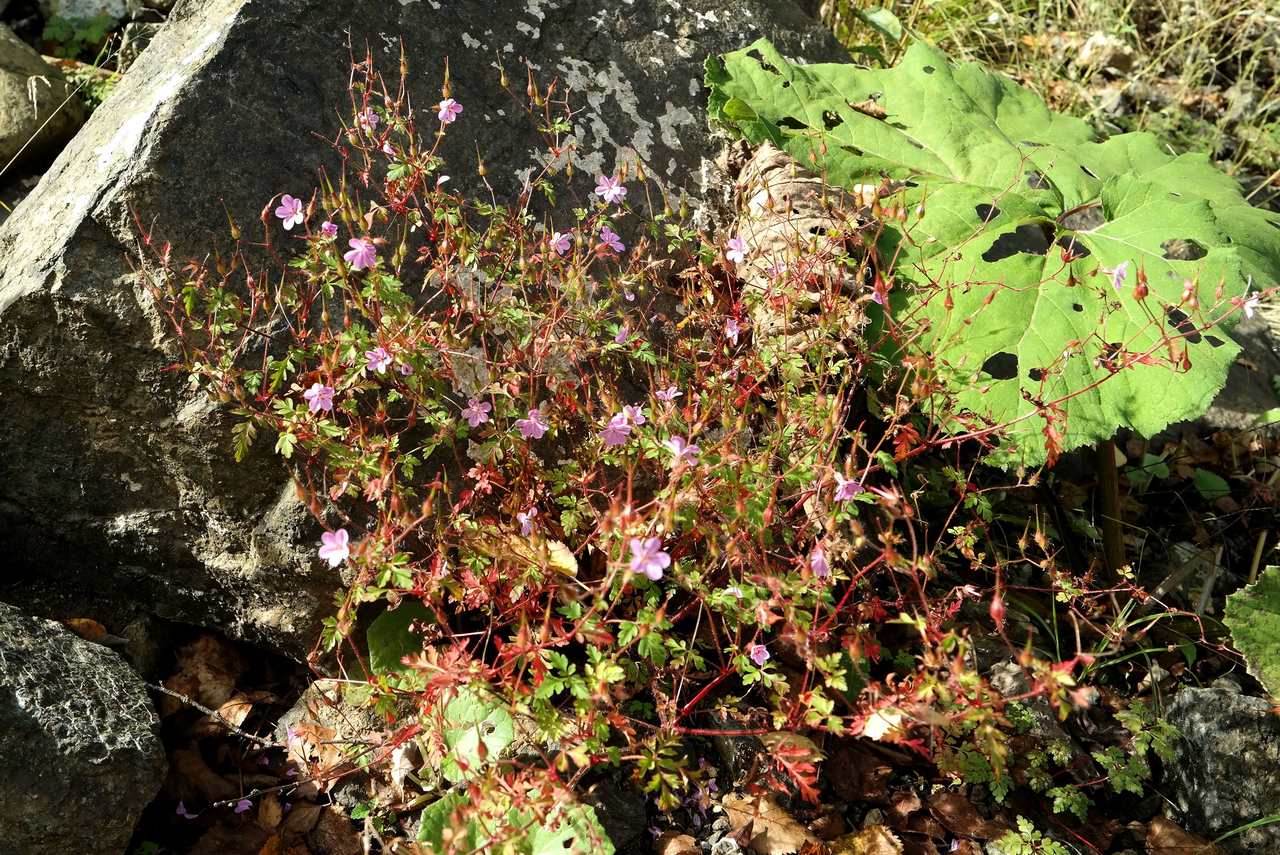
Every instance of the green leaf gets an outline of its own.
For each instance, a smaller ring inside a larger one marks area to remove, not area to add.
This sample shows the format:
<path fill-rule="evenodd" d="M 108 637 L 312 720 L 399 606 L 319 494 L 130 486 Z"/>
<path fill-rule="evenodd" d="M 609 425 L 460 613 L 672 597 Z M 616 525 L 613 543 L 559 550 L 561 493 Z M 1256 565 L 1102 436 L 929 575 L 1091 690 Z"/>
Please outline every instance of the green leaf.
<path fill-rule="evenodd" d="M 443 714 L 444 721 L 443 740 L 450 753 L 441 766 L 442 775 L 453 784 L 463 781 L 484 765 L 498 757 L 515 739 L 515 720 L 505 706 L 500 704 L 491 692 L 464 686 L 445 707 Z M 480 747 L 482 743 L 485 749 L 482 754 Z"/>
<path fill-rule="evenodd" d="M 401 673 L 409 669 L 401 661 L 405 656 L 422 652 L 422 639 L 410 629 L 414 622 L 434 622 L 435 616 L 419 600 L 405 599 L 397 608 L 389 610 L 380 615 L 371 623 L 367 632 L 367 639 L 369 648 L 370 666 L 375 674 Z"/>
<path fill-rule="evenodd" d="M 1226 597 L 1224 621 L 1230 632 L 1233 644 L 1244 656 L 1248 673 L 1257 678 L 1274 700 L 1280 700 L 1280 566 L 1269 566 L 1259 576 L 1257 581 Z"/>
<path fill-rule="evenodd" d="M 484 851 L 493 839 L 506 840 L 513 829 L 521 829 L 524 833 L 513 840 L 515 853 L 527 855 L 614 855 L 615 848 L 600 824 L 593 808 L 579 804 L 572 804 L 562 808 L 545 822 L 519 810 L 509 810 L 507 828 L 493 829 L 490 835 L 475 821 L 465 822 L 465 838 L 452 844 L 460 851 Z M 431 845 L 436 852 L 444 849 L 443 829 L 452 822 L 454 811 L 467 800 L 459 794 L 448 794 L 425 808 L 421 815 L 417 841 Z"/>
<path fill-rule="evenodd" d="M 866 9 L 855 9 L 854 14 L 857 18 L 885 37 L 895 42 L 901 40 L 903 36 L 903 27 L 898 18 L 888 9 L 881 7 L 873 7 Z"/>
<path fill-rule="evenodd" d="M 1195 468 L 1193 475 L 1193 485 L 1204 499 L 1211 501 L 1230 495 L 1230 488 L 1228 482 L 1217 474 L 1201 468 Z"/>
<path fill-rule="evenodd" d="M 1223 384 L 1238 347 L 1224 331 L 1236 316 L 1217 301 L 1243 296 L 1250 281 L 1261 284 L 1280 280 L 1280 214 L 1249 206 L 1234 180 L 1214 169 L 1205 154 L 1170 155 L 1150 133 L 1126 134 L 1099 141 L 1085 121 L 1051 112 L 1037 95 L 975 64 L 956 64 L 934 47 L 915 42 L 893 69 L 864 68 L 849 64 L 793 65 L 764 40 L 706 63 L 710 117 L 754 145 L 770 140 L 838 186 L 879 185 L 888 178 L 903 189 L 884 203 L 905 208 L 906 222 L 890 221 L 878 247 L 881 258 L 897 257 L 896 286 L 909 292 L 904 318 L 917 325 L 913 346 L 931 355 L 956 405 L 939 418 L 955 433 L 1012 422 L 1000 464 L 1038 464 L 1049 456 L 1043 435 L 1048 404 L 1061 404 L 1066 424 L 1056 423 L 1063 451 L 1109 438 L 1122 426 L 1149 437 L 1172 422 L 1201 415 Z M 1182 301 L 1185 280 L 1196 282 L 1199 310 Z M 1128 263 L 1128 274 L 1117 294 L 1108 272 Z M 1139 269 L 1145 274 L 1150 293 L 1141 301 L 1133 295 Z M 1184 349 L 1191 367 L 1180 367 Z"/>

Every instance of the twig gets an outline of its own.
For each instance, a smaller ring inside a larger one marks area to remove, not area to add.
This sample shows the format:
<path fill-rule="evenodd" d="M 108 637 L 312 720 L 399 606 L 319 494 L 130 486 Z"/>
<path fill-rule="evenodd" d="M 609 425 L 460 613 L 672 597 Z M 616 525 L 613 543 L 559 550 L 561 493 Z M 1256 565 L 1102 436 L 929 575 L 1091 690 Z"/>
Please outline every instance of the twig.
<path fill-rule="evenodd" d="M 1259 532 L 1258 536 L 1256 540 L 1249 573 L 1247 583 L 1251 585 L 1256 582 L 1257 577 L 1266 541 L 1268 532 L 1265 530 Z"/>
<path fill-rule="evenodd" d="M 162 685 L 153 683 L 145 683 L 149 688 L 174 698 L 188 705 L 213 718 L 233 733 L 265 747 L 278 747 L 276 742 L 248 733 L 233 724 L 218 712 L 203 705 L 184 694 L 170 689 Z"/>

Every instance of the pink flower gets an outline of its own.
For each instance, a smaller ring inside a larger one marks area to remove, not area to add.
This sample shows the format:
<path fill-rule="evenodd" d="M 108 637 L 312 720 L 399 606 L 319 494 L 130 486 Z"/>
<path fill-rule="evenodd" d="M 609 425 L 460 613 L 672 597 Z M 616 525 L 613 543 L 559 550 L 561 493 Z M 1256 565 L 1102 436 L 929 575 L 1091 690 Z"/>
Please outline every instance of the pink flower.
<path fill-rule="evenodd" d="M 599 196 L 608 204 L 621 203 L 627 194 L 627 190 L 618 179 L 602 175 L 598 177 L 594 193 Z"/>
<path fill-rule="evenodd" d="M 198 818 L 199 814 L 194 814 L 188 811 L 183 801 L 179 801 L 176 811 L 175 811 L 177 815 L 189 820 Z"/>
<path fill-rule="evenodd" d="M 638 426 L 646 424 L 646 418 L 643 412 L 643 406 L 636 406 L 628 405 L 623 407 L 623 413 L 629 422 Z"/>
<path fill-rule="evenodd" d="M 766 647 L 762 644 L 753 644 L 749 651 L 749 657 L 755 663 L 757 667 L 763 667 L 764 663 L 772 657 Z"/>
<path fill-rule="evenodd" d="M 528 411 L 528 417 L 517 421 L 516 426 L 524 439 L 540 439 L 549 428 L 549 425 L 542 420 L 542 415 L 537 409 L 532 409 Z"/>
<path fill-rule="evenodd" d="M 1102 272 L 1111 278 L 1112 286 L 1117 293 L 1120 292 L 1126 279 L 1130 262 L 1125 261 L 1113 268 L 1102 268 Z"/>
<path fill-rule="evenodd" d="M 885 304 L 885 299 L 884 295 L 880 289 L 874 289 L 871 294 L 871 300 L 879 305 L 884 306 Z"/>
<path fill-rule="evenodd" d="M 741 264 L 745 261 L 746 247 L 745 241 L 739 237 L 735 237 L 728 240 L 726 246 L 726 259 L 735 264 Z"/>
<path fill-rule="evenodd" d="M 700 452 L 699 446 L 695 444 L 689 444 L 685 438 L 677 436 L 664 441 L 664 446 L 673 454 L 672 469 L 676 468 L 682 464 L 691 464 L 695 463 Z"/>
<path fill-rule="evenodd" d="M 538 513 L 536 506 L 530 508 L 524 512 L 519 512 L 516 516 L 521 525 L 521 534 L 526 537 L 532 534 L 533 521 L 536 517 Z"/>
<path fill-rule="evenodd" d="M 354 238 L 349 241 L 350 251 L 344 254 L 344 259 L 351 265 L 353 270 L 357 271 L 373 267 L 377 260 L 376 249 L 372 241 L 367 238 Z"/>
<path fill-rule="evenodd" d="M 724 591 L 740 600 L 744 598 L 744 593 L 740 587 L 736 586 L 729 586 Z"/>
<path fill-rule="evenodd" d="M 1242 302 L 1242 308 L 1246 318 L 1252 318 L 1257 310 L 1260 306 L 1260 296 L 1257 294 L 1252 294 Z"/>
<path fill-rule="evenodd" d="M 607 246 L 615 252 L 620 253 L 625 250 L 625 246 L 620 239 L 620 236 L 607 226 L 604 226 L 600 232 L 601 243 Z"/>
<path fill-rule="evenodd" d="M 858 495 L 864 492 L 863 485 L 859 481 L 845 478 L 841 474 L 837 473 L 835 477 L 837 484 L 833 500 L 839 502 L 850 501 Z"/>
<path fill-rule="evenodd" d="M 275 216 L 281 219 L 284 230 L 291 230 L 294 225 L 301 224 L 305 218 L 302 201 L 288 194 L 282 196 L 280 205 L 275 210 Z"/>
<path fill-rule="evenodd" d="M 336 237 L 338 233 L 338 228 L 336 224 L 327 220 L 321 225 L 321 234 L 326 238 L 332 239 Z"/>
<path fill-rule="evenodd" d="M 625 344 L 629 336 L 630 331 L 628 325 L 623 325 L 615 336 L 614 341 L 616 344 L 623 345 Z"/>
<path fill-rule="evenodd" d="M 633 572 L 642 573 L 653 582 L 662 578 L 664 571 L 671 563 L 671 556 L 661 549 L 661 539 L 654 537 L 650 538 L 632 538 L 629 545 L 631 554 L 630 567 Z"/>
<path fill-rule="evenodd" d="M 655 393 L 658 400 L 668 403 L 674 402 L 675 398 L 682 396 L 683 393 L 679 390 L 677 386 L 672 385 L 665 389 L 660 390 Z"/>
<path fill-rule="evenodd" d="M 771 279 L 777 279 L 782 277 L 788 270 L 788 266 L 784 261 L 778 260 L 768 267 L 766 272 Z"/>
<path fill-rule="evenodd" d="M 447 125 L 453 123 L 463 111 L 462 105 L 452 98 L 447 98 L 438 103 L 437 107 L 438 111 L 438 118 L 440 122 Z"/>
<path fill-rule="evenodd" d="M 350 557 L 349 535 L 344 527 L 334 532 L 322 532 L 321 547 L 318 554 L 320 558 L 328 561 L 331 568 L 336 567 Z"/>
<path fill-rule="evenodd" d="M 237 801 L 234 807 L 234 812 L 238 814 L 246 812 L 252 809 L 252 802 L 246 798 Z"/>
<path fill-rule="evenodd" d="M 365 352 L 368 369 L 380 374 L 386 373 L 387 368 L 392 364 L 393 359 L 390 353 L 383 347 L 380 346 L 372 350 Z"/>
<path fill-rule="evenodd" d="M 396 153 L 394 149 L 389 140 L 383 142 L 382 152 L 389 156 L 395 156 Z"/>
<path fill-rule="evenodd" d="M 819 578 L 825 578 L 830 575 L 830 569 L 825 552 L 821 546 L 815 546 L 809 557 L 809 566 L 814 575 Z"/>
<path fill-rule="evenodd" d="M 561 233 L 557 231 L 553 233 L 550 243 L 551 247 L 556 251 L 558 255 L 563 256 L 568 253 L 571 248 L 572 240 L 570 233 Z"/>
<path fill-rule="evenodd" d="M 450 180 L 450 176 L 442 174 L 437 178 L 436 185 L 437 189 Z"/>
<path fill-rule="evenodd" d="M 398 364 L 397 368 L 401 375 L 406 376 L 411 376 L 414 372 L 413 366 L 406 362 L 402 362 Z"/>
<path fill-rule="evenodd" d="M 607 446 L 614 447 L 625 444 L 632 430 L 625 414 L 620 413 L 612 417 L 604 429 L 599 435 Z"/>
<path fill-rule="evenodd" d="M 309 411 L 314 414 L 323 411 L 332 411 L 335 389 L 320 382 L 316 382 L 302 394 L 308 403 Z"/>
<path fill-rule="evenodd" d="M 731 317 L 725 320 L 724 330 L 725 336 L 729 339 L 732 344 L 737 345 L 741 330 L 736 318 Z"/>
<path fill-rule="evenodd" d="M 474 428 L 490 420 L 488 414 L 492 408 L 491 404 L 471 397 L 468 401 L 468 407 L 462 410 L 461 414 L 467 421 L 470 427 Z"/>
<path fill-rule="evenodd" d="M 378 126 L 380 122 L 380 118 L 373 109 L 372 107 L 367 107 L 356 115 L 356 120 L 361 129 L 367 132 L 372 133 Z"/>

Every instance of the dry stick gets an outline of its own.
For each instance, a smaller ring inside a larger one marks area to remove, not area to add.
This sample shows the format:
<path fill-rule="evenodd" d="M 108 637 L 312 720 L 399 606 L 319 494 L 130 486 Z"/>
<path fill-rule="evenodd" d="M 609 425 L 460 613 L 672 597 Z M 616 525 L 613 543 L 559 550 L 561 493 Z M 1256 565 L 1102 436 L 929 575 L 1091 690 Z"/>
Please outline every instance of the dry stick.
<path fill-rule="evenodd" d="M 1253 584 L 1256 582 L 1267 537 L 1268 531 L 1265 529 L 1258 534 L 1252 558 L 1247 584 Z"/>
<path fill-rule="evenodd" d="M 1120 569 L 1125 565 L 1125 557 L 1120 506 L 1118 470 L 1116 464 L 1116 448 L 1112 438 L 1098 442 L 1095 449 L 1095 463 L 1097 474 L 1097 492 L 1101 507 L 1105 562 L 1107 583 L 1113 585 L 1118 581 Z"/>
<path fill-rule="evenodd" d="M 278 747 L 276 742 L 245 732 L 237 726 L 233 724 L 218 712 L 203 705 L 184 694 L 155 683 L 144 683 L 149 688 L 174 698 L 188 705 L 213 718 L 235 734 L 265 747 Z"/>

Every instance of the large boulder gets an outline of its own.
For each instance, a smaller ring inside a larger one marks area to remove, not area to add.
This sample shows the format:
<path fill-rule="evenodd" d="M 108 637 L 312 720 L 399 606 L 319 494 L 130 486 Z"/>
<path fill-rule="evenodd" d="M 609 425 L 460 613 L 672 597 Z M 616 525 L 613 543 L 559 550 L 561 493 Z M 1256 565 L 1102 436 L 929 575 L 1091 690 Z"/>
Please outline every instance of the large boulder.
<path fill-rule="evenodd" d="M 1189 829 L 1211 839 L 1255 820 L 1280 814 L 1280 777 L 1275 773 L 1280 766 L 1280 720 L 1269 701 L 1241 694 L 1234 686 L 1216 686 L 1205 688 L 1184 688 L 1175 695 L 1166 712 L 1167 719 L 1180 733 L 1177 759 L 1165 767 L 1164 781 L 1169 798 L 1182 816 L 1174 816 Z M 1232 851 L 1244 853 L 1280 852 L 1280 825 L 1270 824 L 1254 828 L 1224 841 L 1223 845 Z"/>
<path fill-rule="evenodd" d="M 5 26 L 0 23 L 0 169 L 6 167 L 14 157 L 27 162 L 46 160 L 73 135 L 85 120 L 86 109 L 61 72 L 44 61 L 40 55 Z"/>
<path fill-rule="evenodd" d="M 81 639 L 56 622 L 30 618 L 9 606 L 0 603 L 0 848 L 13 853 L 123 853 L 142 810 L 161 787 L 166 773 L 165 754 L 157 738 L 158 720 L 143 684 L 118 655 L 107 648 Z"/>
<path fill-rule="evenodd" d="M 789 0 L 633 0 L 544 0 L 445 2 L 437 0 L 192 0 L 178 3 L 161 33 L 0 231 L 0 534 L 10 557 L 5 596 L 46 611 L 86 614 L 122 626 L 136 609 L 209 625 L 299 654 L 309 647 L 340 579 L 313 558 L 319 531 L 300 506 L 265 436 L 243 465 L 232 464 L 226 414 L 190 396 L 178 374 L 164 370 L 175 360 L 165 329 L 129 261 L 138 251 L 135 214 L 181 258 L 202 257 L 227 235 L 227 214 L 249 229 L 274 193 L 311 194 L 318 162 L 334 166 L 326 137 L 349 110 L 349 59 L 370 49 L 381 70 L 396 78 L 402 38 L 411 64 L 410 95 L 419 108 L 439 101 L 444 58 L 449 60 L 454 95 L 466 108 L 443 148 L 456 186 L 476 186 L 477 144 L 498 198 L 514 200 L 541 151 L 534 124 L 498 86 L 498 59 L 522 97 L 526 61 L 544 85 L 557 78 L 578 108 L 578 199 L 588 195 L 594 175 L 636 160 L 676 197 L 687 191 L 693 201 L 715 189 L 713 142 L 704 117 L 703 60 L 764 35 L 798 58 L 837 59 L 841 51 L 822 27 Z"/>

